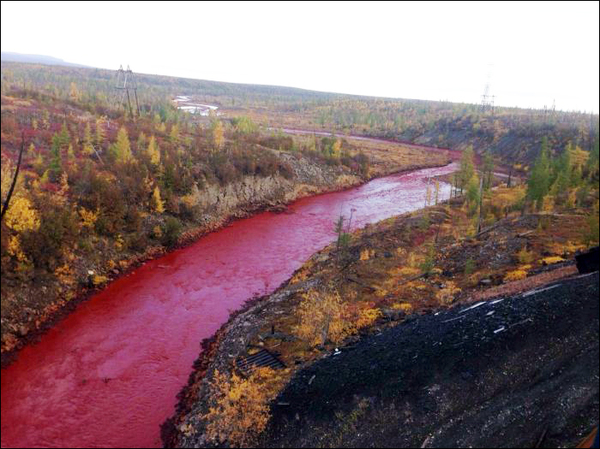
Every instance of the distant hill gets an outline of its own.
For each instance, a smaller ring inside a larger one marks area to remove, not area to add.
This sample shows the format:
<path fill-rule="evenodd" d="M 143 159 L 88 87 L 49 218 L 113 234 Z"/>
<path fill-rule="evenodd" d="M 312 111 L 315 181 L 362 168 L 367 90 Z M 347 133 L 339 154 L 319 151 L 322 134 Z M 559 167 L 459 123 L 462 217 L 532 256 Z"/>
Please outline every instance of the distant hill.
<path fill-rule="evenodd" d="M 68 62 L 61 59 L 50 56 L 44 55 L 24 54 L 12 52 L 1 52 L 1 61 L 19 62 L 28 63 L 33 63 L 51 65 L 57 65 L 75 67 L 90 67 L 84 65 Z"/>

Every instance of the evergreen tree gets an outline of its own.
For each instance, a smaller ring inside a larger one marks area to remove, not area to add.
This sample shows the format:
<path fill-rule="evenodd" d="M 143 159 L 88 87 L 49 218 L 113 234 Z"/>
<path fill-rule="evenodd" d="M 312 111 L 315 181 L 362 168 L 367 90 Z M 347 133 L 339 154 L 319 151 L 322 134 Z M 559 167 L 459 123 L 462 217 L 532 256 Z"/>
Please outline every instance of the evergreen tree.
<path fill-rule="evenodd" d="M 111 146 L 111 152 L 114 156 L 117 162 L 125 163 L 133 160 L 133 156 L 131 150 L 129 138 L 125 127 L 121 127 L 117 135 L 117 140 L 115 144 Z"/>
<path fill-rule="evenodd" d="M 52 144 L 50 152 L 50 157 L 51 155 L 49 166 L 49 175 L 51 180 L 54 181 L 58 180 L 62 171 L 61 141 L 59 135 L 55 133 L 52 138 Z"/>
<path fill-rule="evenodd" d="M 153 210 L 159 213 L 163 213 L 165 211 L 164 206 L 164 202 L 161 198 L 160 191 L 158 186 L 156 186 L 153 191 L 151 202 L 151 207 L 152 205 Z"/>
<path fill-rule="evenodd" d="M 82 151 L 84 155 L 90 156 L 94 153 L 92 133 L 91 132 L 91 127 L 89 122 L 87 122 L 86 125 L 84 132 L 83 147 Z"/>
<path fill-rule="evenodd" d="M 572 178 L 571 149 L 572 145 L 569 143 L 554 165 L 555 172 L 552 177 L 553 178 L 551 192 L 554 195 L 566 192 L 571 184 Z"/>
<path fill-rule="evenodd" d="M 462 194 L 464 189 L 467 187 L 472 178 L 474 174 L 474 153 L 472 145 L 468 145 L 462 153 L 461 161 L 460 165 L 460 169 L 458 173 L 458 186 Z"/>
<path fill-rule="evenodd" d="M 542 207 L 544 198 L 549 192 L 551 178 L 550 177 L 550 158 L 547 138 L 545 136 L 542 140 L 542 148 L 540 154 L 537 158 L 528 181 L 527 192 L 527 199 L 533 202 L 538 210 Z"/>
<path fill-rule="evenodd" d="M 161 156 L 159 148 L 156 142 L 155 136 L 151 136 L 150 139 L 147 149 L 147 153 L 149 157 L 152 164 L 156 166 L 160 165 Z"/>

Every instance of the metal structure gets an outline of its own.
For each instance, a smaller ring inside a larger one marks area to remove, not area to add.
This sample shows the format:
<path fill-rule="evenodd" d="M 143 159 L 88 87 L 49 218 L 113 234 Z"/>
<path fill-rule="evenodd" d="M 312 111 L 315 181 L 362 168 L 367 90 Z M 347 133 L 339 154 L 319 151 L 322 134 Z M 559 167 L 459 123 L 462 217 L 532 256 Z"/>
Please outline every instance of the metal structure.
<path fill-rule="evenodd" d="M 285 368 L 285 364 L 278 358 L 266 349 L 263 349 L 255 354 L 246 356 L 238 359 L 236 362 L 237 367 L 245 373 L 249 373 L 254 367 L 268 367 L 274 369 L 281 369 Z"/>
<path fill-rule="evenodd" d="M 135 77 L 129 65 L 125 71 L 121 64 L 117 72 L 115 88 L 117 91 L 117 97 L 119 105 L 122 105 L 128 109 L 131 117 L 134 117 L 134 111 L 131 102 L 131 96 L 133 95 L 135 102 L 135 111 L 138 117 L 140 116 L 139 104 L 137 94 L 137 85 Z"/>
<path fill-rule="evenodd" d="M 494 112 L 494 106 L 495 96 L 490 94 L 491 76 L 491 67 L 489 73 L 488 71 L 488 75 L 481 101 L 481 110 L 485 112 L 485 111 L 489 111 Z"/>

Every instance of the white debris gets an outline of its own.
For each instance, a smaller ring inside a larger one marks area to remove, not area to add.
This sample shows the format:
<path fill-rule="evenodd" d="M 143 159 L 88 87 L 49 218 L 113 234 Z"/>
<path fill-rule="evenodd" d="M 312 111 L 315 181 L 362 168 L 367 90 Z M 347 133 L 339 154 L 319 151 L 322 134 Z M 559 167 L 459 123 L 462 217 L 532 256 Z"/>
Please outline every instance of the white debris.
<path fill-rule="evenodd" d="M 502 298 L 491 302 L 490 305 L 493 305 L 500 302 L 504 301 L 505 298 Z"/>
<path fill-rule="evenodd" d="M 463 313 L 470 310 L 474 309 L 486 303 L 485 301 L 482 301 L 459 312 L 459 313 Z"/>
<path fill-rule="evenodd" d="M 486 316 L 490 316 L 494 314 L 495 312 L 496 311 L 491 311 L 487 313 Z"/>
<path fill-rule="evenodd" d="M 505 330 L 506 330 L 505 326 L 502 326 L 502 327 L 494 331 L 494 334 L 496 334 Z"/>
<path fill-rule="evenodd" d="M 523 294 L 522 296 L 523 298 L 539 293 L 553 289 L 561 285 L 562 284 L 556 284 L 545 288 L 534 290 L 529 291 Z"/>

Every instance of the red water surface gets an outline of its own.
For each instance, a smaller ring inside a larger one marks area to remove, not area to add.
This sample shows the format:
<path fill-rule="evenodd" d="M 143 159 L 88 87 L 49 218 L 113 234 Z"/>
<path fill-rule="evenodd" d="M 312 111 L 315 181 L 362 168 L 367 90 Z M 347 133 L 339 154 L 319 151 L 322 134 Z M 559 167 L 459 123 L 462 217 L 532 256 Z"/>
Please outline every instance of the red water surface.
<path fill-rule="evenodd" d="M 159 425 L 174 412 L 177 393 L 187 381 L 193 361 L 199 355 L 199 341 L 210 336 L 227 320 L 229 313 L 255 294 L 271 292 L 286 279 L 311 255 L 335 239 L 333 223 L 340 214 L 353 215 L 353 229 L 390 216 L 424 207 L 427 178 L 453 171 L 455 164 L 443 168 L 429 169 L 377 179 L 352 190 L 304 199 L 293 204 L 287 214 L 262 213 L 206 236 L 193 245 L 150 262 L 114 282 L 93 297 L 42 337 L 40 343 L 23 348 L 16 362 L 1 372 L 1 443 L 3 447 L 74 447 L 160 447 Z M 443 199 L 449 197 L 450 187 L 444 183 L 441 190 Z"/>

